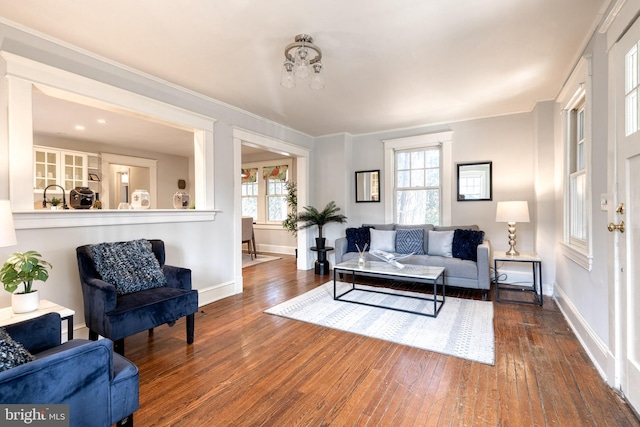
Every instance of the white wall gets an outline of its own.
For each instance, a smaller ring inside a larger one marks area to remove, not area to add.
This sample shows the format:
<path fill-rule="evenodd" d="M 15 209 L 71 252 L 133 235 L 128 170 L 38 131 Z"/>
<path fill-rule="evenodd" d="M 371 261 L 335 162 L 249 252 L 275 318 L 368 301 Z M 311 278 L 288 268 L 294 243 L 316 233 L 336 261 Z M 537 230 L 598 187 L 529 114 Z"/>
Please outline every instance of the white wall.
<path fill-rule="evenodd" d="M 239 172 L 234 170 L 232 132 L 235 126 L 308 148 L 312 145 L 311 137 L 253 115 L 147 76 L 57 44 L 0 23 L 0 49 L 92 79 L 96 81 L 129 91 L 216 119 L 213 151 L 206 160 L 209 164 L 206 173 L 212 174 L 214 186 L 209 189 L 214 208 L 220 210 L 214 220 L 198 220 L 193 222 L 126 225 L 128 224 L 62 228 L 55 228 L 23 229 L 17 229 L 18 246 L 0 249 L 0 259 L 6 259 L 13 251 L 37 250 L 54 265 L 49 281 L 35 286 L 43 291 L 44 297 L 69 306 L 76 311 L 75 326 L 80 329 L 84 324 L 83 307 L 74 249 L 79 245 L 106 241 L 128 240 L 142 237 L 163 239 L 167 245 L 167 263 L 186 266 L 193 270 L 193 287 L 199 290 L 201 304 L 230 295 L 241 290 L 236 285 L 234 270 L 240 261 L 240 251 L 231 250 L 239 234 L 240 213 L 234 212 L 234 196 L 239 190 L 230 185 L 230 177 Z M 7 133 L 7 93 L 3 91 L 0 96 L 0 199 L 10 199 L 9 164 L 9 137 Z M 0 306 L 10 306 L 10 295 L 4 291 L 0 296 Z M 4 62 L 0 60 L 0 71 L 6 69 Z"/>

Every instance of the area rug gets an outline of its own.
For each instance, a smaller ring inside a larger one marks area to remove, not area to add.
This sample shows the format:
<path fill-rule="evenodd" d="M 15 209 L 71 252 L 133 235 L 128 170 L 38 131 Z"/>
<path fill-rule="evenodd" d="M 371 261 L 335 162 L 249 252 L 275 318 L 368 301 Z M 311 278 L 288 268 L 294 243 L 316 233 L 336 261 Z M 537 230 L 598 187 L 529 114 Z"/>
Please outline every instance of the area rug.
<path fill-rule="evenodd" d="M 251 260 L 251 255 L 243 253 L 242 256 L 242 268 L 243 268 L 275 260 L 281 259 L 281 257 L 263 255 L 259 254 Z"/>
<path fill-rule="evenodd" d="M 462 358 L 486 364 L 493 365 L 495 360 L 494 347 L 493 302 L 470 300 L 448 297 L 437 318 L 333 300 L 333 281 L 323 285 L 265 311 L 267 313 L 409 346 Z M 402 297 L 413 293 L 405 291 L 385 289 L 396 295 L 379 294 L 363 291 L 354 291 L 348 294 L 350 299 L 409 309 L 421 312 L 433 312 L 433 303 Z M 338 286 L 344 289 L 352 285 L 338 281 Z M 370 288 L 359 284 L 358 288 Z"/>

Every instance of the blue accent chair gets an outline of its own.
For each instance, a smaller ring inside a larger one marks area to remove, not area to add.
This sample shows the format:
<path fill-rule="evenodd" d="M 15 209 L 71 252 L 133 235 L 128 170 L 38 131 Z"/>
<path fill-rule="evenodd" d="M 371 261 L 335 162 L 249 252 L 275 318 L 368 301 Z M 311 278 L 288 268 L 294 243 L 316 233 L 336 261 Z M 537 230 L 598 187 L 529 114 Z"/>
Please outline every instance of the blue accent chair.
<path fill-rule="evenodd" d="M 124 295 L 118 295 L 115 286 L 104 281 L 97 271 L 94 263 L 90 245 L 79 246 L 76 251 L 84 302 L 85 323 L 89 329 L 89 339 L 96 340 L 99 334 L 114 341 L 114 350 L 124 356 L 124 338 L 146 330 L 152 335 L 153 328 L 166 323 L 172 326 L 179 318 L 186 317 L 187 344 L 192 344 L 194 340 L 194 318 L 198 308 L 198 290 L 192 290 L 190 269 L 165 265 L 165 248 L 163 240 L 150 240 L 153 251 L 166 277 L 167 285 L 159 288 L 148 289 Z"/>
<path fill-rule="evenodd" d="M 69 404 L 70 426 L 88 426 L 133 425 L 133 414 L 139 407 L 139 376 L 137 367 L 131 362 L 113 351 L 113 342 L 107 339 L 96 341 L 76 339 L 61 344 L 61 319 L 59 313 L 52 313 L 4 327 L 9 335 L 35 356 L 36 360 L 0 372 L 0 404 Z"/>

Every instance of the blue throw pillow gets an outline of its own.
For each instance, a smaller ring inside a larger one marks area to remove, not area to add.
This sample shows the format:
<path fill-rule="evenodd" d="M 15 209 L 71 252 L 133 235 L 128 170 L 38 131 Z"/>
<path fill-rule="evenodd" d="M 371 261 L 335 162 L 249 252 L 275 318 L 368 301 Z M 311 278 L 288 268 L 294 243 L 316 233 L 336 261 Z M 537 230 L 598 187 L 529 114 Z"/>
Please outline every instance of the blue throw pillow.
<path fill-rule="evenodd" d="M 370 250 L 369 249 L 370 243 L 370 234 L 369 229 L 373 227 L 364 226 L 359 228 L 347 228 L 345 232 L 346 232 L 346 236 L 348 245 L 347 248 L 347 252 L 359 252 L 355 245 L 357 244 L 361 251 L 367 245 L 366 251 Z"/>
<path fill-rule="evenodd" d="M 483 242 L 484 238 L 484 231 L 457 229 L 454 232 L 452 248 L 452 253 L 453 257 L 465 260 L 477 261 L 477 246 Z"/>
<path fill-rule="evenodd" d="M 22 345 L 11 338 L 4 328 L 0 328 L 0 372 L 4 371 L 13 367 L 35 360 L 35 357 L 28 352 Z"/>
<path fill-rule="evenodd" d="M 90 246 L 96 269 L 104 281 L 115 285 L 118 294 L 122 295 L 153 288 L 164 287 L 167 282 L 159 263 L 152 250 L 152 244 L 147 240 L 142 239 L 133 241 L 95 244 Z"/>
<path fill-rule="evenodd" d="M 420 228 L 418 229 L 396 229 L 396 252 L 402 254 L 409 254 L 424 255 L 424 229 Z"/>

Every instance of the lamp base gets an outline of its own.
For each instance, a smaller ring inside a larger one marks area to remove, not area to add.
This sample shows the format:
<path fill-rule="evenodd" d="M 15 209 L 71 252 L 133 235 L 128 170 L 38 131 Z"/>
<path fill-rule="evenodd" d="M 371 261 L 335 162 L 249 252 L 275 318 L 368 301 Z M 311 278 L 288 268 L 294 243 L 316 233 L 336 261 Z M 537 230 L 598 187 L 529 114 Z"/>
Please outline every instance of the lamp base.
<path fill-rule="evenodd" d="M 509 243 L 510 247 L 508 251 L 507 250 L 506 255 L 511 256 L 520 256 L 519 252 L 515 249 L 516 243 L 516 223 L 514 222 L 508 222 L 508 231 Z"/>

